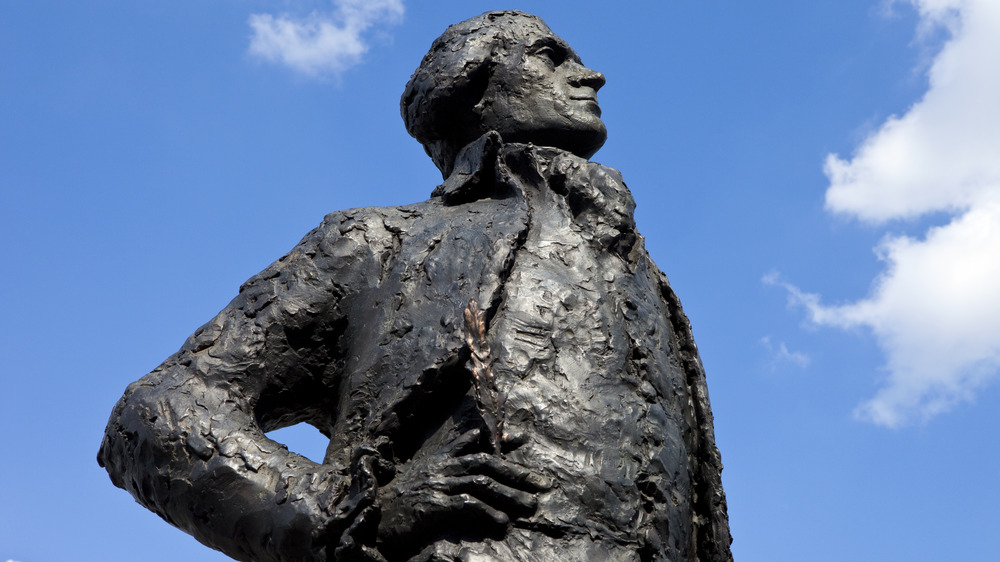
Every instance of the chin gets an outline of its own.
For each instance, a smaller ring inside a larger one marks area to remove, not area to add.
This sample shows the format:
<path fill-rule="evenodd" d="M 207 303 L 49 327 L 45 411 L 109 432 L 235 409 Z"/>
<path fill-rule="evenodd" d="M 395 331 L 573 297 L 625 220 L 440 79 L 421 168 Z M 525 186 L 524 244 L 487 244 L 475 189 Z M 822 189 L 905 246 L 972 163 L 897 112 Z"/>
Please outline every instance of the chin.
<path fill-rule="evenodd" d="M 595 119 L 587 123 L 576 123 L 568 125 L 563 123 L 547 128 L 537 128 L 529 130 L 498 130 L 505 142 L 531 143 L 540 146 L 547 146 L 562 149 L 584 158 L 589 158 L 599 150 L 605 142 L 607 137 L 607 131 L 602 121 Z"/>
<path fill-rule="evenodd" d="M 584 131 L 575 131 L 570 134 L 571 144 L 573 146 L 566 148 L 575 155 L 588 159 L 598 152 L 607 140 L 607 131 L 602 122 L 599 128 L 589 128 Z"/>

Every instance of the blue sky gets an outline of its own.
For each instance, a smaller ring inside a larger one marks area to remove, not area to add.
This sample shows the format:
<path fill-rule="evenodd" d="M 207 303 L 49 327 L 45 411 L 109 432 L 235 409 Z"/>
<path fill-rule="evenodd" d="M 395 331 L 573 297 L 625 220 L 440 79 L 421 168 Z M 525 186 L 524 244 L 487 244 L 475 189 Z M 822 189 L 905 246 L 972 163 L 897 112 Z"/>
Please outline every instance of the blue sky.
<path fill-rule="evenodd" d="M 637 201 L 637 220 L 649 250 L 682 298 L 707 368 L 737 561 L 999 560 L 996 428 L 1000 422 L 1000 138 L 1000 5 L 994 0 L 779 0 L 763 3 L 545 1 L 508 5 L 471 1 L 232 0 L 155 2 L 9 0 L 0 4 L 0 246 L 5 317 L 2 334 L 0 561 L 226 560 L 160 520 L 113 486 L 94 460 L 108 414 L 127 384 L 154 368 L 231 299 L 243 281 L 285 253 L 328 212 L 349 207 L 403 204 L 425 199 L 441 177 L 402 125 L 397 106 L 403 86 L 432 41 L 448 25 L 489 9 L 514 7 L 538 14 L 608 81 L 599 96 L 610 140 L 593 159 L 621 170 Z M 298 428 L 276 435 L 310 457 L 321 453 L 315 433 Z"/>

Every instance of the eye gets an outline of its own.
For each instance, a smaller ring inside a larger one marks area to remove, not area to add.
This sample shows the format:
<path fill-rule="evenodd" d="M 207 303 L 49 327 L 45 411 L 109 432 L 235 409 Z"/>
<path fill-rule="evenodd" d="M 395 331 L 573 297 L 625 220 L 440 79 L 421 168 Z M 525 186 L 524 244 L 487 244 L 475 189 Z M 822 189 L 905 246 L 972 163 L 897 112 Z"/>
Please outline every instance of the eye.
<path fill-rule="evenodd" d="M 567 56 L 565 49 L 562 49 L 557 46 L 552 46 L 546 45 L 538 48 L 534 53 L 545 57 L 554 67 L 561 65 L 566 60 Z"/>

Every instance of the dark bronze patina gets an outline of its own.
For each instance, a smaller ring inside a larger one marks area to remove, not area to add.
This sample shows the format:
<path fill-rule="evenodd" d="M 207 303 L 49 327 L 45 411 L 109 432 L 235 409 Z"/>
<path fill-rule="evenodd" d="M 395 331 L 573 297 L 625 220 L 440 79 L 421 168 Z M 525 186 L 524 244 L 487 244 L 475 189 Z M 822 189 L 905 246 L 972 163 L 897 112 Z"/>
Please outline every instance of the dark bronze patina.
<path fill-rule="evenodd" d="M 583 66 L 577 54 L 538 18 L 518 11 L 488 12 L 449 28 L 433 45 L 407 86 L 401 108 L 408 131 L 422 143 L 446 178 L 428 201 L 403 207 L 354 209 L 330 214 L 289 253 L 243 285 L 238 296 L 158 368 L 130 386 L 113 411 L 98 458 L 115 483 L 165 520 L 236 559 L 263 561 L 322 560 L 731 561 L 729 532 L 705 377 L 687 319 L 665 277 L 647 255 L 633 220 L 634 202 L 618 171 L 588 161 L 607 138 L 596 95 L 605 77 Z M 266 437 L 264 432 L 304 421 L 331 439 L 323 464 L 314 463 Z"/>

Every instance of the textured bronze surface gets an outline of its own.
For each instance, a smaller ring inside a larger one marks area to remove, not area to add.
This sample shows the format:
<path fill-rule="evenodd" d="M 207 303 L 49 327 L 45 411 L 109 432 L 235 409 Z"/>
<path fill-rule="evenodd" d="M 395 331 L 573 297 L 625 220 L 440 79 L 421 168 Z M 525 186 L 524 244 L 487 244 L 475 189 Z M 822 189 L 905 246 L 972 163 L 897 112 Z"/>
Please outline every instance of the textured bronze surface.
<path fill-rule="evenodd" d="M 666 278 L 649 258 L 633 220 L 634 202 L 618 171 L 588 161 L 607 137 L 595 96 L 605 77 L 583 66 L 576 54 L 535 16 L 508 11 L 487 13 L 450 28 L 434 44 L 403 93 L 402 112 L 409 131 L 422 142 L 446 178 L 428 201 L 402 207 L 357 209 L 332 213 L 288 254 L 242 285 L 239 295 L 158 368 L 130 386 L 113 411 L 98 458 L 115 483 L 142 504 L 204 543 L 241 560 L 320 560 L 731 561 L 729 531 L 704 373 L 687 319 Z M 331 439 L 323 464 L 314 463 L 266 437 L 264 432 L 301 422 L 312 424 Z"/>

